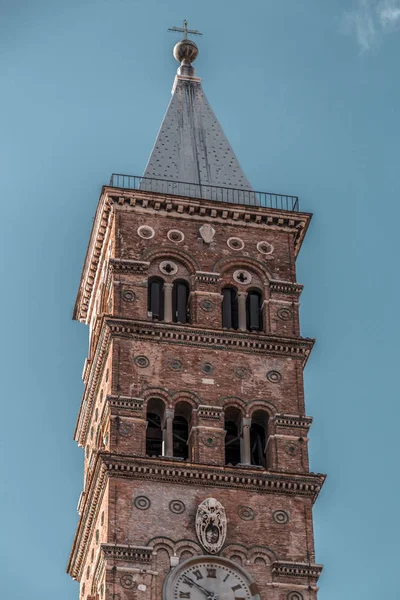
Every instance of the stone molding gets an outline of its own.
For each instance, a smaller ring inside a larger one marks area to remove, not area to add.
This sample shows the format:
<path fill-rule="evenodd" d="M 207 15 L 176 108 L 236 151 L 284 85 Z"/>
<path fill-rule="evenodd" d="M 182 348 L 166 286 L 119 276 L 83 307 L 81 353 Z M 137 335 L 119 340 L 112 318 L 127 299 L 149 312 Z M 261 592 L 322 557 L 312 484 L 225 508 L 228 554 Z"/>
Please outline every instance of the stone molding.
<path fill-rule="evenodd" d="M 147 273 L 150 262 L 136 260 L 111 258 L 109 261 L 109 268 L 110 272 L 117 274 L 132 273 L 136 273 L 143 274 Z"/>
<path fill-rule="evenodd" d="M 306 578 L 318 580 L 323 568 L 323 565 L 308 563 L 302 563 L 283 561 L 275 561 L 272 565 L 272 573 L 274 577 L 287 577 Z"/>
<path fill-rule="evenodd" d="M 219 420 L 223 414 L 223 408 L 221 407 L 212 406 L 204 405 L 200 405 L 197 409 L 197 413 L 198 417 L 202 419 Z"/>
<path fill-rule="evenodd" d="M 128 409 L 137 412 L 142 412 L 144 400 L 140 398 L 134 397 L 119 396 L 107 395 L 105 401 L 109 403 L 110 407 Z"/>
<path fill-rule="evenodd" d="M 221 281 L 221 277 L 220 273 L 208 272 L 197 271 L 195 274 L 195 281 L 200 283 L 207 284 L 217 284 Z"/>

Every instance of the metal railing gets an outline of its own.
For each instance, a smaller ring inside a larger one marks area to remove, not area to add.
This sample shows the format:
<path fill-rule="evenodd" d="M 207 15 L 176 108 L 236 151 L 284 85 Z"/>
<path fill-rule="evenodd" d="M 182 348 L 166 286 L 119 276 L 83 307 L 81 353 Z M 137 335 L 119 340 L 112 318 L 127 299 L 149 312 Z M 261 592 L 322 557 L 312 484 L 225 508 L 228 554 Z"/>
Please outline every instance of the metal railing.
<path fill-rule="evenodd" d="M 110 181 L 110 186 L 120 188 L 146 191 L 165 194 L 218 201 L 236 204 L 256 206 L 291 211 L 299 211 L 299 200 L 297 196 L 253 191 L 226 187 L 206 185 L 129 175 L 117 174 L 112 174 Z"/>

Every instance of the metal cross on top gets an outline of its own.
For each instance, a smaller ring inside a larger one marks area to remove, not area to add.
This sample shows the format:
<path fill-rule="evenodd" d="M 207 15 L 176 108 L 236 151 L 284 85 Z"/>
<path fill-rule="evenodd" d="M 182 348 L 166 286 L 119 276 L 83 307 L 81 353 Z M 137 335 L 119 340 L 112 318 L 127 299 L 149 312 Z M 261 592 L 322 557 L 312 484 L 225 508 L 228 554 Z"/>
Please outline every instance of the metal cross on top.
<path fill-rule="evenodd" d="M 168 31 L 175 32 L 180 32 L 184 34 L 184 39 L 188 39 L 188 34 L 195 35 L 202 35 L 202 33 L 197 30 L 191 30 L 187 28 L 188 23 L 185 19 L 183 23 L 183 28 L 173 27 L 174 28 L 169 28 Z"/>

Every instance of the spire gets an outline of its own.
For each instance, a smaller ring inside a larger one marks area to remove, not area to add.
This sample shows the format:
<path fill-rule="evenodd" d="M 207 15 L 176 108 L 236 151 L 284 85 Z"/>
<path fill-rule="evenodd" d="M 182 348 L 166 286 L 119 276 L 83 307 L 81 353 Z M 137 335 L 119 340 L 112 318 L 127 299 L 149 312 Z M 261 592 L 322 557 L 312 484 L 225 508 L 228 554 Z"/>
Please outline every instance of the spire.
<path fill-rule="evenodd" d="M 217 186 L 250 192 L 252 188 L 242 169 L 202 89 L 200 78 L 196 77 L 192 64 L 198 55 L 198 47 L 193 41 L 187 38 L 187 34 L 202 35 L 196 30 L 188 30 L 186 20 L 183 29 L 174 27 L 170 31 L 182 31 L 185 37 L 175 45 L 173 52 L 175 59 L 180 63 L 172 90 L 172 97 L 163 121 L 143 177 L 167 180 L 173 182 L 187 182 L 201 187 L 201 196 L 219 199 L 214 192 L 212 196 L 207 191 L 207 186 Z M 225 192 L 223 199 L 230 201 Z"/>

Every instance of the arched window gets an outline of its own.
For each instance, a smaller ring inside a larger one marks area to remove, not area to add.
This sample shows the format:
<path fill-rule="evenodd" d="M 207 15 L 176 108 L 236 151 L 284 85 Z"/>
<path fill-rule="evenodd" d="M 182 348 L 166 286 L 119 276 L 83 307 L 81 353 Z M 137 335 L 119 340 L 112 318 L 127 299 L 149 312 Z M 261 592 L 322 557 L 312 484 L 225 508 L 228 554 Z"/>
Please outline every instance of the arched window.
<path fill-rule="evenodd" d="M 146 448 L 146 455 L 151 457 L 164 455 L 163 425 L 165 408 L 164 404 L 160 399 L 152 398 L 148 401 L 147 412 Z"/>
<path fill-rule="evenodd" d="M 189 286 L 187 282 L 182 280 L 176 280 L 173 285 L 172 300 L 172 310 L 173 322 L 178 323 L 187 323 L 189 320 Z"/>
<path fill-rule="evenodd" d="M 238 319 L 238 306 L 237 289 L 232 287 L 227 287 L 222 290 L 223 299 L 222 300 L 222 328 L 238 329 L 239 324 Z"/>
<path fill-rule="evenodd" d="M 148 282 L 148 316 L 155 320 L 162 321 L 164 318 L 164 282 L 162 278 L 156 277 L 151 277 Z"/>
<path fill-rule="evenodd" d="M 188 442 L 189 438 L 189 430 L 192 413 L 192 406 L 186 402 L 178 402 L 175 408 L 173 423 L 173 457 L 181 458 L 185 460 L 189 458 L 189 446 Z"/>
<path fill-rule="evenodd" d="M 241 462 L 241 443 L 240 439 L 241 417 L 241 411 L 235 407 L 228 407 L 225 412 L 225 425 L 224 427 L 226 432 L 225 441 L 225 464 L 235 465 Z"/>
<path fill-rule="evenodd" d="M 250 431 L 250 442 L 251 464 L 260 466 L 267 467 L 266 454 L 267 429 L 268 427 L 268 414 L 262 410 L 258 410 L 253 413 Z"/>
<path fill-rule="evenodd" d="M 246 326 L 249 331 L 262 331 L 262 293 L 258 290 L 249 290 L 247 294 L 246 303 Z"/>

